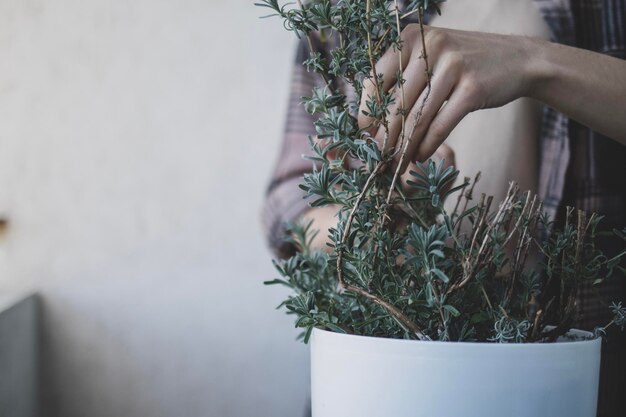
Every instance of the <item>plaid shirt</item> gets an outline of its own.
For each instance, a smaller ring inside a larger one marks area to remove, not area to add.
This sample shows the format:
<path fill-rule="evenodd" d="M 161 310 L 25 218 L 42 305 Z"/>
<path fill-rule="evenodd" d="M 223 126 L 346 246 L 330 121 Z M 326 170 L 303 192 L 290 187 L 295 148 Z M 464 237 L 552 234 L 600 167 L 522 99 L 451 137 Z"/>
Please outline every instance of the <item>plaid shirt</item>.
<path fill-rule="evenodd" d="M 540 166 L 538 192 L 544 202 L 546 211 L 558 222 L 563 218 L 564 207 L 568 205 L 605 216 L 603 223 L 604 229 L 621 228 L 626 225 L 626 147 L 575 122 L 551 108 L 545 108 L 540 133 Z M 263 224 L 270 246 L 278 256 L 288 256 L 293 250 L 285 241 L 285 222 L 295 219 L 308 210 L 308 204 L 298 186 L 303 174 L 311 170 L 311 163 L 302 159 L 302 155 L 309 153 L 307 136 L 316 134 L 313 124 L 316 119 L 304 111 L 299 102 L 302 96 L 309 95 L 314 86 L 323 86 L 319 75 L 307 72 L 301 65 L 308 55 L 308 49 L 304 41 L 298 47 L 293 71 L 286 124 L 282 149 L 268 190 L 263 215 Z M 552 31 L 553 41 L 626 59 L 626 0 L 533 0 Z M 581 320 L 576 326 L 589 329 L 609 321 L 607 300 L 624 299 L 624 285 L 619 282 L 608 282 L 598 287 L 584 287 L 579 298 Z M 608 253 L 617 249 L 615 242 L 606 242 L 605 249 Z M 626 374 L 624 359 L 620 363 L 622 374 Z M 601 392 L 601 398 L 610 396 L 625 397 Z M 314 48 L 323 52 L 325 47 L 319 43 Z M 625 409 L 615 403 L 612 408 L 618 416 L 617 408 Z M 612 386 L 626 386 L 622 376 L 621 384 L 611 383 Z"/>

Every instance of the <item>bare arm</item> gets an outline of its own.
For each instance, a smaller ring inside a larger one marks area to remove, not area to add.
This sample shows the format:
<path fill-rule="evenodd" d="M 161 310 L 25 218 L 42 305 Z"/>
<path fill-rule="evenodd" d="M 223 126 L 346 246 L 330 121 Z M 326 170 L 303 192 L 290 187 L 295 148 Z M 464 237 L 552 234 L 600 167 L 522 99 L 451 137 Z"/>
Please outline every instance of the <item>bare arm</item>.
<path fill-rule="evenodd" d="M 538 100 L 558 110 L 592 129 L 626 145 L 626 61 L 605 55 L 585 50 L 547 42 L 535 41 L 529 46 L 534 53 L 535 67 L 529 96 Z"/>

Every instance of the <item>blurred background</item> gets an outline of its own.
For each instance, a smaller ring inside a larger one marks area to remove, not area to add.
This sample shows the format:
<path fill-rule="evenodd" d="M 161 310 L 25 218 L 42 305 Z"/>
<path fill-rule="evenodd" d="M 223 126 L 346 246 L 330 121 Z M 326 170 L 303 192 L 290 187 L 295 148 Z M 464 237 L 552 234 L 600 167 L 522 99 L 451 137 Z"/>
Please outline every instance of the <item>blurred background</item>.
<path fill-rule="evenodd" d="M 284 296 L 278 288 L 262 286 L 262 281 L 276 277 L 261 232 L 259 216 L 263 195 L 280 141 L 295 39 L 276 20 L 257 19 L 264 13 L 249 1 L 184 0 L 0 0 L 0 216 L 8 222 L 0 233 L 0 417 L 301 416 L 308 393 L 308 348 L 297 341 L 291 318 L 274 309 Z"/>

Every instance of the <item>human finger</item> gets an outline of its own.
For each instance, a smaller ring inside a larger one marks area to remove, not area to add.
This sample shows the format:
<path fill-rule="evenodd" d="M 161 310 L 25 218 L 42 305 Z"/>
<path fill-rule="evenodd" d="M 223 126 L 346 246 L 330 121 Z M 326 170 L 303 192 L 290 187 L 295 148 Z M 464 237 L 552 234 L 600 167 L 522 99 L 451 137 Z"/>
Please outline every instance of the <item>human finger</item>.
<path fill-rule="evenodd" d="M 428 127 L 452 92 L 458 78 L 455 71 L 446 71 L 445 67 L 443 67 L 431 77 L 431 88 L 426 87 L 413 106 L 407 118 L 407 124 L 408 128 L 407 141 L 402 145 L 402 149 L 396 148 L 397 155 L 395 157 L 397 163 L 401 164 L 400 173 L 405 171 L 411 158 L 419 147 L 428 129 Z"/>
<path fill-rule="evenodd" d="M 467 94 L 461 89 L 457 89 L 450 97 L 446 103 L 432 120 L 424 137 L 420 143 L 413 157 L 419 161 L 424 161 L 430 157 L 440 146 L 445 141 L 452 131 L 469 112 L 471 108 Z"/>

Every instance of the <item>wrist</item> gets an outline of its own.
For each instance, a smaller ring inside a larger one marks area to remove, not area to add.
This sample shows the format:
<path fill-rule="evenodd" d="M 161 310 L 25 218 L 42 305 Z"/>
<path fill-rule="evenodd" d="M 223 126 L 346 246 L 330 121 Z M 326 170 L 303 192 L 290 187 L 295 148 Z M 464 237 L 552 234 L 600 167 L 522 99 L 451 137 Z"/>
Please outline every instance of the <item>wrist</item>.
<path fill-rule="evenodd" d="M 525 46 L 524 48 L 525 52 L 524 75 L 526 87 L 524 94 L 525 97 L 529 97 L 545 103 L 550 84 L 556 77 L 557 70 L 553 64 L 551 58 L 555 53 L 554 48 L 558 46 L 554 43 L 539 39 L 533 38 L 526 38 Z"/>

